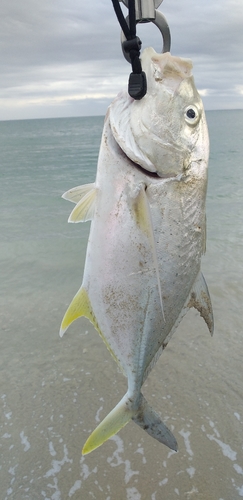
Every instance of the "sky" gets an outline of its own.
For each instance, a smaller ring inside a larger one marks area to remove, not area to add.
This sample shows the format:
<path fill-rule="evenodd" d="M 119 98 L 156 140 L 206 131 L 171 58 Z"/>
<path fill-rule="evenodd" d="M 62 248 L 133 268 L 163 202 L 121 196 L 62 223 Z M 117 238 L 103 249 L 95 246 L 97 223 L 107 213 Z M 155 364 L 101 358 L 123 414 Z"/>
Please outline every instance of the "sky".
<path fill-rule="evenodd" d="M 120 28 L 110 0 L 1 0 L 0 13 L 0 120 L 98 115 L 104 115 L 109 104 L 115 96 L 122 88 L 126 87 L 131 68 L 121 52 Z M 172 40 L 171 54 L 191 59 L 194 66 L 194 76 L 197 88 L 201 94 L 206 109 L 243 109 L 243 0 L 164 0 L 158 8 L 165 16 L 170 27 Z M 152 46 L 157 52 L 162 52 L 162 36 L 154 24 L 150 23 L 137 26 L 137 33 L 142 41 L 142 47 Z M 124 13 L 128 13 L 126 7 L 122 4 Z"/>

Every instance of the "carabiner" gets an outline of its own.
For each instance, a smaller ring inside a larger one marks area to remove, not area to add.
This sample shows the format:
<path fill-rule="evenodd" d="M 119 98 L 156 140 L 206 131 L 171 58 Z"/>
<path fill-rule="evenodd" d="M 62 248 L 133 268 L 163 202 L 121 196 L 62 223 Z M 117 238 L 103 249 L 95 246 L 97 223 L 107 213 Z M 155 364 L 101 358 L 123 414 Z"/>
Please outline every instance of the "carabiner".
<path fill-rule="evenodd" d="M 144 23 L 151 22 L 156 25 L 159 29 L 162 35 L 163 40 L 163 44 L 162 53 L 170 52 L 171 43 L 171 39 L 170 30 L 166 19 L 161 12 L 157 11 L 156 8 L 161 4 L 163 0 L 135 0 L 135 5 L 136 23 Z M 123 54 L 126 60 L 131 63 L 130 57 L 128 52 L 125 52 L 123 43 L 127 40 L 122 30 L 121 35 L 121 42 Z M 129 0 L 120 0 L 128 7 Z M 127 23 L 129 27 L 129 15 L 126 19 Z"/>
<path fill-rule="evenodd" d="M 167 22 L 166 19 L 162 13 L 156 10 L 154 10 L 154 18 L 146 19 L 145 18 L 138 20 L 136 18 L 136 23 L 139 23 L 150 22 L 150 21 L 158 27 L 162 35 L 163 41 L 163 46 L 162 51 L 163 53 L 168 52 L 170 52 L 171 44 L 171 39 L 170 30 Z M 126 40 L 126 38 L 122 30 L 121 33 L 121 43 L 123 54 L 126 60 L 130 63 L 131 63 L 129 53 L 124 51 L 123 44 Z M 129 26 L 129 16 L 127 16 L 126 21 Z M 125 4 L 128 0 L 122 0 Z M 157 4 L 160 1 L 158 0 Z"/>
<path fill-rule="evenodd" d="M 132 66 L 132 72 L 129 77 L 128 90 L 129 95 L 136 100 L 140 100 L 146 95 L 147 89 L 147 85 L 146 74 L 142 69 L 140 57 L 140 51 L 142 43 L 140 39 L 136 35 L 136 23 L 142 23 L 153 22 L 159 29 L 162 35 L 163 41 L 163 52 L 170 52 L 171 39 L 169 27 L 165 18 L 161 13 L 156 10 L 156 7 L 160 5 L 163 0 L 113 0 L 112 1 L 114 9 L 122 29 L 121 36 L 121 40 L 122 50 L 125 58 Z M 121 1 L 128 7 L 129 14 L 125 20 L 125 18 L 119 3 Z"/>

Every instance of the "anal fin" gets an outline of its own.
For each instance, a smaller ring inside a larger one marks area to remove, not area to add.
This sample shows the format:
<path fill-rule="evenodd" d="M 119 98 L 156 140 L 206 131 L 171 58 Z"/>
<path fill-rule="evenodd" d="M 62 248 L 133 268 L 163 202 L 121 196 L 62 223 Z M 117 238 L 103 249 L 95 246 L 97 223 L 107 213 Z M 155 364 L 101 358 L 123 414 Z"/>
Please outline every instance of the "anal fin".
<path fill-rule="evenodd" d="M 107 348 L 112 356 L 113 357 L 123 373 L 124 373 L 124 370 L 120 363 L 118 359 L 100 328 L 92 307 L 88 294 L 85 288 L 81 287 L 77 293 L 74 297 L 67 310 L 63 318 L 60 329 L 59 334 L 61 338 L 67 330 L 70 325 L 77 319 L 81 317 L 86 317 L 90 321 L 101 337 Z"/>
<path fill-rule="evenodd" d="M 68 328 L 72 323 L 74 321 L 80 317 L 84 316 L 93 324 L 96 329 L 100 333 L 98 325 L 94 315 L 92 309 L 88 295 L 85 289 L 82 286 L 74 297 L 67 310 L 64 316 L 61 324 L 60 333 L 60 337 L 62 337 Z"/>

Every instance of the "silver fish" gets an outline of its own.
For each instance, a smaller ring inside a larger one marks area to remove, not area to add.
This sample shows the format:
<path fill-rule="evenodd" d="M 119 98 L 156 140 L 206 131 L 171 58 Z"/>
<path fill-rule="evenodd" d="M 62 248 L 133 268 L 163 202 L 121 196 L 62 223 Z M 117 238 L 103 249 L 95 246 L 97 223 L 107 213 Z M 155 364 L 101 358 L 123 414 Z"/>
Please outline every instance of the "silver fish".
<path fill-rule="evenodd" d="M 168 52 L 160 55 L 150 48 L 143 51 L 142 66 L 147 75 L 148 89 L 146 96 L 141 101 L 134 101 L 125 91 L 120 93 L 109 108 L 106 116 L 100 150 L 95 183 L 70 189 L 63 197 L 77 204 L 69 217 L 70 222 L 92 220 L 88 245 L 82 286 L 71 303 L 63 319 L 60 332 L 61 337 L 72 322 L 82 316 L 88 318 L 97 330 L 128 381 L 128 392 L 89 437 L 83 448 L 83 454 L 89 453 L 115 434 L 132 419 L 152 436 L 174 450 L 178 449 L 176 439 L 142 395 L 141 388 L 149 373 L 184 315 L 192 307 L 196 307 L 213 334 L 213 316 L 211 303 L 206 283 L 200 269 L 202 255 L 205 251 L 206 233 L 205 206 L 209 144 L 206 121 L 201 99 L 197 91 L 191 74 L 192 62 L 171 56 Z"/>

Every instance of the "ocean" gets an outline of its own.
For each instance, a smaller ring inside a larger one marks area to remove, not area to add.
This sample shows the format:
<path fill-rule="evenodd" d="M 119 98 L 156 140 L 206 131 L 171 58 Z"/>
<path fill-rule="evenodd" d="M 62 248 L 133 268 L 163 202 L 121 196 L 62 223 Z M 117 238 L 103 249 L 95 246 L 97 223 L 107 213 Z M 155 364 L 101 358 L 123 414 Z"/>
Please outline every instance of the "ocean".
<path fill-rule="evenodd" d="M 61 340 L 58 334 L 64 312 L 81 284 L 89 224 L 68 224 L 67 220 L 73 205 L 60 198 L 63 192 L 77 185 L 94 181 L 104 117 L 50 119 L 0 122 L 0 179 L 1 185 L 0 208 L 0 329 L 0 496 L 2 500 L 86 500 L 90 499 L 107 500 L 236 500 L 243 497 L 243 340 L 242 334 L 243 260 L 243 111 L 207 111 L 211 146 L 207 203 L 207 252 L 202 265 L 212 299 L 215 319 L 215 333 L 211 339 L 203 320 L 195 310 L 191 310 L 183 320 L 146 382 L 143 391 L 147 399 L 158 412 L 177 438 L 179 447 L 178 453 L 173 452 L 150 437 L 132 422 L 100 448 L 89 455 L 81 457 L 81 449 L 89 434 L 126 393 L 126 380 L 119 372 L 104 344 L 88 321 L 83 318 L 75 322 Z"/>

